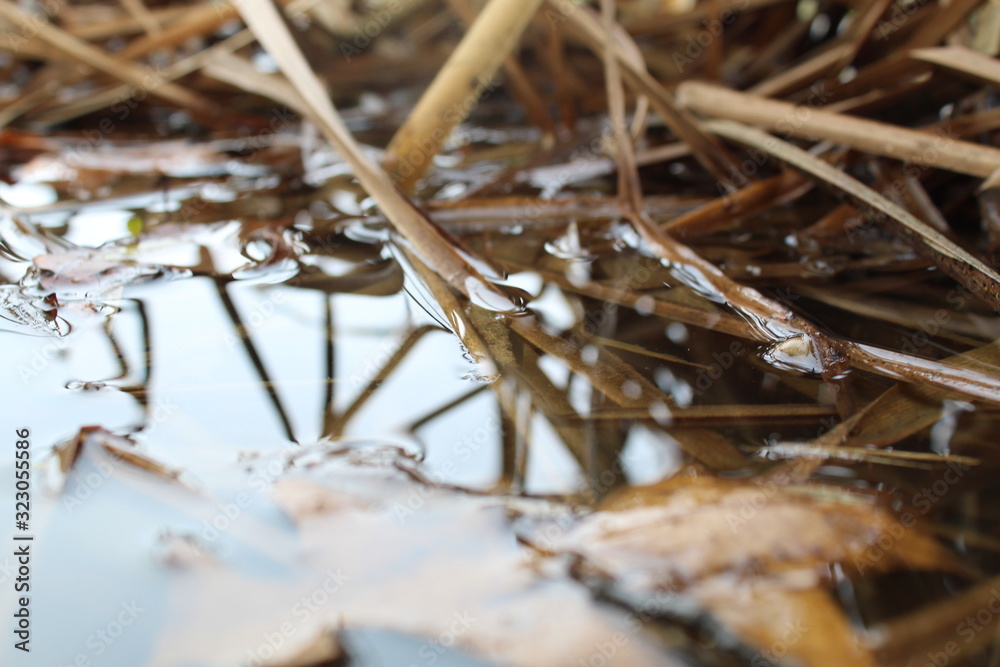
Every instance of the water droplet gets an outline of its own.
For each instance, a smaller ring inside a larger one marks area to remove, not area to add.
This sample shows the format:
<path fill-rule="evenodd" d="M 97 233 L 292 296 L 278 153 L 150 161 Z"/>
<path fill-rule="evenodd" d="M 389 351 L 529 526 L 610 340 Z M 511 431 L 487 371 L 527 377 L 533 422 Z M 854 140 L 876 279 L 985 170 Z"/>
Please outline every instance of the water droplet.
<path fill-rule="evenodd" d="M 465 288 L 470 300 L 473 304 L 489 311 L 513 315 L 520 315 L 525 313 L 526 306 L 530 299 L 530 294 L 518 288 L 507 285 L 499 285 L 486 282 L 472 275 L 466 277 Z"/>
<path fill-rule="evenodd" d="M 500 373 L 495 363 L 491 360 L 484 358 L 476 359 L 472 359 L 471 355 L 468 355 L 473 362 L 473 367 L 462 377 L 465 379 L 486 384 L 491 384 L 500 378 Z"/>
<path fill-rule="evenodd" d="M 787 338 L 771 345 L 763 355 L 763 359 L 775 367 L 785 370 L 806 373 L 815 373 L 821 370 L 822 366 L 814 351 L 811 340 L 806 335 L 800 335 Z"/>

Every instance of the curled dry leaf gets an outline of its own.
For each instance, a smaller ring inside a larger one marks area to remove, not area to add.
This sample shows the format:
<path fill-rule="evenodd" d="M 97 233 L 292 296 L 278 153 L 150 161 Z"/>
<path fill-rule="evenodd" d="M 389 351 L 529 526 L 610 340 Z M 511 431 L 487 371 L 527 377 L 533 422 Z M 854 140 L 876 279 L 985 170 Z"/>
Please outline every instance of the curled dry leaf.
<path fill-rule="evenodd" d="M 578 556 L 580 572 L 606 580 L 628 600 L 660 591 L 692 600 L 753 648 L 762 652 L 784 640 L 790 656 L 806 665 L 849 664 L 840 660 L 872 664 L 849 622 L 824 588 L 829 566 L 837 564 L 849 572 L 884 572 L 899 568 L 922 570 L 956 570 L 950 554 L 920 527 L 881 508 L 872 497 L 840 494 L 823 496 L 819 487 L 795 487 L 791 477 L 783 472 L 758 483 L 681 475 L 651 487 L 639 487 L 611 496 L 604 506 L 545 549 Z M 789 632 L 800 626 L 804 629 L 789 642 Z M 807 630 L 823 626 L 823 630 L 811 633 Z"/>
<path fill-rule="evenodd" d="M 103 474 L 110 475 L 120 462 L 134 470 L 142 470 L 173 482 L 180 481 L 180 472 L 167 467 L 137 450 L 135 445 L 130 439 L 116 435 L 100 427 L 83 427 L 77 435 L 55 447 L 52 451 L 49 459 L 40 465 L 50 491 L 58 492 L 63 489 L 68 475 L 81 460 L 87 459 L 94 463 Z"/>

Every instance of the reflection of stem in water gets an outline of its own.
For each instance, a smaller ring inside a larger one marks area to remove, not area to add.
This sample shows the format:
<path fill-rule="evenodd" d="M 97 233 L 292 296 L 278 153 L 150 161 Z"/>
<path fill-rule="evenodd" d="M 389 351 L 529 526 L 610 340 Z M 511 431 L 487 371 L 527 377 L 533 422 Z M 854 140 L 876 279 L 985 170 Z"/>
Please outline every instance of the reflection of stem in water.
<path fill-rule="evenodd" d="M 336 438 L 341 436 L 350 419 L 354 417 L 390 374 L 403 360 L 418 341 L 434 327 L 426 325 L 408 331 L 404 336 L 398 347 L 382 368 L 372 377 L 353 402 L 342 414 L 338 415 L 333 409 L 332 402 L 328 403 L 328 408 L 324 418 L 323 435 Z"/>
<path fill-rule="evenodd" d="M 113 317 L 106 318 L 103 324 L 103 329 L 110 345 L 119 370 L 119 374 L 93 383 L 100 385 L 113 384 L 119 391 L 129 394 L 139 405 L 143 413 L 141 423 L 131 430 L 136 433 L 147 427 L 149 420 L 149 386 L 152 375 L 152 353 L 150 333 L 146 311 L 143 301 L 138 299 L 129 299 L 135 306 L 142 338 L 142 363 L 134 366 L 129 364 L 127 355 L 113 329 Z"/>
<path fill-rule="evenodd" d="M 517 393 L 515 405 L 515 420 L 505 420 L 503 436 L 503 481 L 509 484 L 512 492 L 524 492 L 526 487 L 528 467 L 528 454 L 531 443 L 531 425 L 534 419 L 536 412 L 532 396 L 529 391 L 522 390 Z"/>
<path fill-rule="evenodd" d="M 336 362 L 335 357 L 335 329 L 333 313 L 333 295 L 323 293 L 325 320 L 324 324 L 325 336 L 324 344 L 326 383 L 324 399 L 324 409 L 322 418 L 323 424 L 321 432 L 326 433 L 326 417 L 334 411 Z"/>
<path fill-rule="evenodd" d="M 234 326 L 237 336 L 242 343 L 250 360 L 262 381 L 264 387 L 278 415 L 288 439 L 294 442 L 296 441 L 292 427 L 282 404 L 276 388 L 270 379 L 262 360 L 253 344 L 248 332 L 241 319 L 239 314 L 226 289 L 228 280 L 218 278 L 214 281 L 221 301 Z"/>
<path fill-rule="evenodd" d="M 407 430 L 413 432 L 427 424 L 433 420 L 481 393 L 489 388 L 487 385 L 480 385 L 430 412 L 415 420 L 408 425 Z"/>

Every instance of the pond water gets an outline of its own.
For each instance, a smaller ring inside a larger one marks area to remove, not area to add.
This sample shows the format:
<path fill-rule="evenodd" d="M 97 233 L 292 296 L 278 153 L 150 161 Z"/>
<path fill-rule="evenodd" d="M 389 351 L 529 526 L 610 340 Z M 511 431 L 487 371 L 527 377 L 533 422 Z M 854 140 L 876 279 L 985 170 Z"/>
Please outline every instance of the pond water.
<path fill-rule="evenodd" d="M 389 238 L 377 214 L 347 179 L 338 187 L 286 205 L 297 212 L 242 225 L 222 215 L 247 199 L 247 190 L 194 182 L 85 203 L 28 180 L 1 193 L 11 207 L 0 224 L 0 326 L 5 424 L 29 429 L 35 476 L 31 530 L 36 535 L 31 604 L 35 612 L 33 665 L 291 665 L 296 655 L 318 650 L 334 634 L 357 665 L 566 665 L 741 664 L 761 646 L 744 625 L 753 608 L 723 613 L 710 584 L 642 613 L 672 588 L 639 563 L 622 570 L 592 545 L 574 526 L 631 487 L 702 475 L 734 485 L 733 497 L 794 461 L 817 459 L 810 472 L 826 486 L 791 500 L 822 514 L 817 498 L 881 506 L 878 494 L 940 478 L 936 465 L 902 456 L 913 476 L 873 473 L 871 453 L 811 454 L 801 446 L 831 430 L 852 400 L 871 401 L 891 383 L 853 370 L 824 379 L 803 339 L 776 336 L 774 323 L 741 316 L 697 269 L 652 258 L 624 221 L 579 201 L 532 200 L 530 232 L 517 223 L 527 211 L 523 202 L 503 212 L 449 209 L 447 188 L 434 210 L 475 254 L 505 268 L 497 279 L 528 294 L 531 312 L 512 318 L 456 300 L 420 278 L 419 258 Z M 990 561 L 958 535 L 948 560 L 921 541 L 935 566 L 865 578 L 820 559 L 806 569 L 826 568 L 838 610 L 859 626 L 874 626 L 904 609 L 908 599 L 933 600 L 958 587 L 955 573 Z M 780 223 L 763 236 L 740 232 L 703 249 L 736 274 L 775 280 L 788 260 L 763 247 L 784 234 Z M 974 455 L 979 451 L 956 435 L 988 426 L 992 414 L 956 397 L 944 417 L 906 442 L 909 448 Z M 827 304 L 785 291 L 831 330 L 885 342 L 897 334 L 884 324 L 845 319 Z M 986 336 L 993 320 L 954 320 L 953 335 Z M 718 538 L 690 527 L 697 553 L 714 554 Z M 878 593 L 900 581 L 918 582 L 913 593 L 887 598 Z M 699 608 L 721 617 L 728 631 L 706 623 Z M 690 209 L 691 199 L 660 200 L 657 206 Z M 730 563 L 734 572 L 757 572 L 741 556 Z"/>

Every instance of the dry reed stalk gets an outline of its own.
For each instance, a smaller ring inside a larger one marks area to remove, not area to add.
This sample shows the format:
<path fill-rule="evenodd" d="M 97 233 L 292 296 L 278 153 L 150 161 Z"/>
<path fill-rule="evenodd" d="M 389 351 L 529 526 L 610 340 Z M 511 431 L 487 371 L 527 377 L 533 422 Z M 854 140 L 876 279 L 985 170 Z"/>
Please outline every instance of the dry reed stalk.
<path fill-rule="evenodd" d="M 513 55 L 508 55 L 503 62 L 503 67 L 506 77 L 506 84 L 510 89 L 512 95 L 522 106 L 529 121 L 541 130 L 546 135 L 552 135 L 554 131 L 554 125 L 548 112 L 546 103 L 531 81 L 518 59 Z M 448 4 L 454 13 L 458 15 L 467 28 L 475 22 L 476 13 L 469 0 L 448 0 Z"/>
<path fill-rule="evenodd" d="M 964 75 L 977 82 L 995 86 L 1000 85 L 1000 63 L 996 59 L 960 46 L 949 46 L 936 48 L 918 49 L 909 52 L 912 58 L 935 65 L 954 72 Z"/>
<path fill-rule="evenodd" d="M 619 162 L 619 195 L 628 209 L 626 214 L 647 247 L 669 267 L 678 279 L 713 301 L 726 303 L 748 321 L 758 324 L 750 329 L 760 342 L 784 345 L 794 338 L 802 344 L 793 346 L 804 361 L 809 358 L 825 375 L 839 372 L 843 358 L 833 341 L 778 302 L 766 297 L 756 290 L 731 280 L 716 266 L 668 235 L 653 222 L 645 211 L 633 146 L 627 136 L 624 123 L 624 90 L 617 58 L 610 41 L 605 41 L 604 61 L 610 111 L 615 140 L 616 156 Z M 610 34 L 614 19 L 614 0 L 602 0 L 602 15 L 606 29 Z"/>
<path fill-rule="evenodd" d="M 323 134 L 344 158 L 363 187 L 378 203 L 383 212 L 400 234 L 432 269 L 456 289 L 478 303 L 493 310 L 518 313 L 523 306 L 501 288 L 486 279 L 461 253 L 454 240 L 422 213 L 395 188 L 389 176 L 362 152 L 296 44 L 271 0 L 243 0 L 239 8 L 251 30 L 276 60 L 292 85 L 261 74 L 248 64 L 241 65 L 239 59 L 230 59 L 235 67 L 223 73 L 233 85 L 248 87 L 260 86 L 260 91 L 277 100 L 304 110 L 307 116 L 315 120 Z"/>
<path fill-rule="evenodd" d="M 608 48 L 622 67 L 625 78 L 636 92 L 648 97 L 650 103 L 678 138 L 688 145 L 696 158 L 720 183 L 731 184 L 732 175 L 739 173 L 739 164 L 727 149 L 713 137 L 707 136 L 698 129 L 695 119 L 675 101 L 674 96 L 649 74 L 643 63 L 635 61 L 631 51 L 622 46 L 622 40 L 632 41 L 630 36 L 621 28 L 613 30 L 605 26 L 591 10 L 581 7 L 566 15 L 566 19 L 591 50 L 600 56 Z M 555 0 L 547 0 L 554 11 L 562 11 Z"/>
<path fill-rule="evenodd" d="M 727 120 L 707 123 L 706 127 L 719 135 L 766 152 L 783 161 L 820 179 L 824 182 L 869 207 L 876 213 L 869 218 L 883 217 L 892 231 L 936 264 L 943 271 L 965 286 L 996 310 L 1000 310 L 1000 275 L 995 270 L 907 211 L 838 169 L 798 148 L 758 129 Z"/>
<path fill-rule="evenodd" d="M 157 87 L 163 85 L 204 67 L 221 55 L 234 52 L 252 43 L 255 39 L 248 29 L 242 31 L 211 47 L 170 65 L 159 72 L 156 81 L 149 87 L 151 91 Z M 118 85 L 101 91 L 88 93 L 84 98 L 72 101 L 60 107 L 38 114 L 33 120 L 48 125 L 60 124 L 109 106 L 129 95 L 129 85 Z"/>
<path fill-rule="evenodd" d="M 732 120 L 803 139 L 826 140 L 866 152 L 983 178 L 989 177 L 1000 165 L 1000 149 L 943 137 L 884 123 L 827 112 L 820 109 L 767 99 L 709 84 L 686 81 L 678 87 L 678 100 L 685 107 L 705 116 Z"/>
<path fill-rule="evenodd" d="M 387 147 L 385 161 L 386 169 L 397 181 L 404 192 L 411 192 L 428 167 L 450 133 L 478 104 L 479 99 L 504 61 L 516 48 L 521 37 L 543 0 L 490 0 L 441 69 Z"/>
<path fill-rule="evenodd" d="M 983 648 L 995 643 L 1000 615 L 992 612 L 1000 577 L 994 576 L 961 593 L 875 627 L 869 634 L 869 641 L 879 660 L 879 664 L 889 667 L 900 667 L 927 660 L 927 656 L 948 656 L 954 654 L 954 645 L 964 654 L 974 655 Z M 974 622 L 977 615 L 981 618 L 983 609 L 990 611 L 985 621 Z M 957 634 L 956 628 L 966 628 Z M 962 643 L 958 645 L 957 638 L 962 638 Z"/>
<path fill-rule="evenodd" d="M 149 89 L 150 77 L 147 71 L 135 64 L 111 57 L 104 52 L 70 35 L 46 20 L 41 20 L 19 8 L 8 0 L 1 0 L 0 5 L 0 15 L 16 25 L 20 25 L 27 31 L 35 31 L 38 37 L 56 49 L 60 53 L 141 89 Z M 211 118 L 217 116 L 219 108 L 206 98 L 176 84 L 168 83 L 151 88 L 151 92 L 167 101 L 187 109 L 200 116 Z"/>
<path fill-rule="evenodd" d="M 140 0 L 121 0 L 122 4 L 133 18 L 140 24 L 147 33 L 152 35 L 158 33 L 162 28 L 158 20 L 144 3 Z"/>
<path fill-rule="evenodd" d="M 812 189 L 813 185 L 810 181 L 794 171 L 788 170 L 778 175 L 746 186 L 730 195 L 715 199 L 697 208 L 670 220 L 663 228 L 678 238 L 688 238 L 710 234 L 729 228 L 736 222 L 767 210 L 775 206 L 790 202 Z"/>

